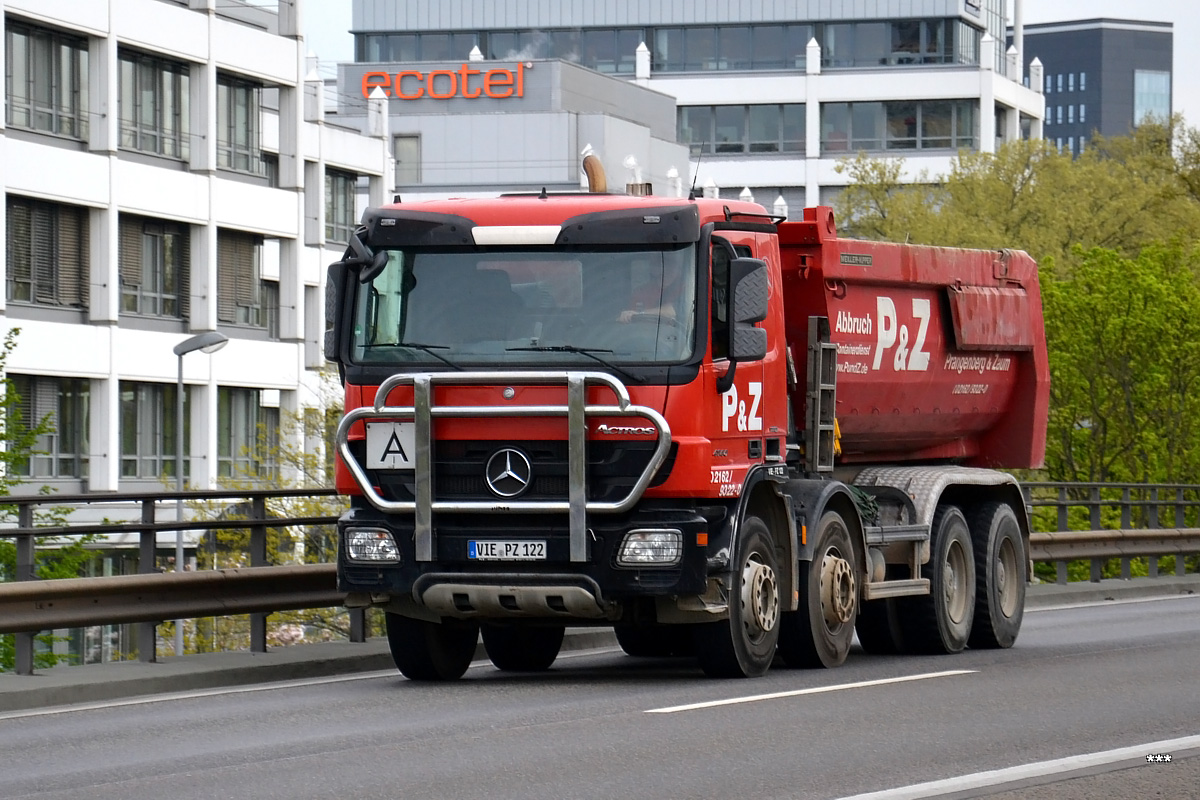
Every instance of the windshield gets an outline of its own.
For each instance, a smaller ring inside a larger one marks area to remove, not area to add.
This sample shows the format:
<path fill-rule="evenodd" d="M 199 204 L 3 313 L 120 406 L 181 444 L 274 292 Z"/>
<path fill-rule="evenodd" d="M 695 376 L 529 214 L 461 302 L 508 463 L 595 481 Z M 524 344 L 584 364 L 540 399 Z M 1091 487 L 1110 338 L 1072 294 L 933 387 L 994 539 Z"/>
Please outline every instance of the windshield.
<path fill-rule="evenodd" d="M 356 298 L 353 358 L 359 364 L 541 364 L 603 361 L 612 364 L 680 363 L 692 355 L 695 340 L 696 252 L 693 244 L 664 249 L 598 248 L 592 251 L 512 250 L 390 250 L 388 266 L 371 282 L 360 287 Z"/>

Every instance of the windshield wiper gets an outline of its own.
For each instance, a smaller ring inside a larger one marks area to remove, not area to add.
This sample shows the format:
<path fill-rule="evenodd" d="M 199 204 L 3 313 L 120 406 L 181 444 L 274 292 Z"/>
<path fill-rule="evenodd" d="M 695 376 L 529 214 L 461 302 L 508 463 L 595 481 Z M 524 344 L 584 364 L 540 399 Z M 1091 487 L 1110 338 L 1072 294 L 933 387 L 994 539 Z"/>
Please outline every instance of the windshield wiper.
<path fill-rule="evenodd" d="M 398 346 L 415 348 L 427 354 L 432 356 L 458 371 L 463 371 L 464 367 L 448 359 L 435 351 L 450 349 L 449 346 L 411 342 L 401 342 L 396 345 Z"/>
<path fill-rule="evenodd" d="M 612 349 L 596 348 L 583 348 L 573 345 L 557 345 L 529 346 L 505 348 L 509 352 L 562 352 L 582 354 L 607 367 L 619 373 L 628 380 L 639 383 L 645 383 L 644 379 L 632 374 L 606 359 L 600 357 L 595 353 L 614 353 Z"/>

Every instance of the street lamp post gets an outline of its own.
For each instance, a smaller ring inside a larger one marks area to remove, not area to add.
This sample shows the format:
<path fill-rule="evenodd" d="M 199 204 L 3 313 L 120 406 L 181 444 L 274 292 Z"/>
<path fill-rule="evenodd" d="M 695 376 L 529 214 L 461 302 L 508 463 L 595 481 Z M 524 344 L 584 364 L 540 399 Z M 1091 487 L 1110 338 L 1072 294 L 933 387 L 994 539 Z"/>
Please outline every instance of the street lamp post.
<path fill-rule="evenodd" d="M 212 353 L 222 348 L 228 341 L 227 336 L 215 331 L 210 331 L 193 336 L 176 345 L 173 350 L 178 362 L 176 407 L 176 477 L 177 491 L 182 492 L 184 488 L 183 454 L 184 448 L 184 401 L 183 358 L 186 354 L 196 351 Z M 175 563 L 177 572 L 183 572 L 184 556 L 184 535 L 181 529 L 176 531 Z M 183 655 L 183 620 L 176 620 L 174 648 L 176 657 Z M 183 499 L 180 495 L 177 499 L 177 520 L 183 522 Z"/>

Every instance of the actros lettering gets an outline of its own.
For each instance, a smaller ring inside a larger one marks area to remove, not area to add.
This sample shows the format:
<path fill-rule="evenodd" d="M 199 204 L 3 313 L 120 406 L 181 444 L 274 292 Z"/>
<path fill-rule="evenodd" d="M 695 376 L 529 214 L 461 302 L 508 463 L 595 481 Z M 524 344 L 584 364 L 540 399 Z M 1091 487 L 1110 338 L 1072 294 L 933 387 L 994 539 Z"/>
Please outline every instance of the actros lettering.
<path fill-rule="evenodd" d="M 745 399 L 740 401 L 737 385 L 731 386 L 729 390 L 722 395 L 722 431 L 729 431 L 730 421 L 736 418 L 737 430 L 741 432 L 763 430 L 763 423 L 760 407 L 762 388 L 762 382 L 748 382 L 747 393 L 750 399 L 750 405 L 748 411 Z"/>
<path fill-rule="evenodd" d="M 925 345 L 931 313 L 930 301 L 926 298 L 912 298 L 912 316 L 917 325 L 915 340 L 910 343 L 909 324 L 899 324 L 895 303 L 888 297 L 880 295 L 877 299 L 878 330 L 876 350 L 872 370 L 879 370 L 886 352 L 895 346 L 891 364 L 896 371 L 928 371 L 930 355 L 925 349 Z"/>
<path fill-rule="evenodd" d="M 610 426 L 606 424 L 601 424 L 597 429 L 597 433 L 610 435 L 625 434 L 653 434 L 657 433 L 657 428 L 646 426 Z"/>

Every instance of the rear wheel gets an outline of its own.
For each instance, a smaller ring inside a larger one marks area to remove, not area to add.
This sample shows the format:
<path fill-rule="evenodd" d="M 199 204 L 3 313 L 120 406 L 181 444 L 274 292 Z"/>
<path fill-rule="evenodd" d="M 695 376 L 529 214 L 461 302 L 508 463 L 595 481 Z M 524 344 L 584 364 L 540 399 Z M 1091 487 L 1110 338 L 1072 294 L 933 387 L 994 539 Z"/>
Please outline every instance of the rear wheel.
<path fill-rule="evenodd" d="M 499 669 L 509 671 L 544 671 L 554 663 L 561 648 L 565 632 L 565 626 L 559 625 L 544 626 L 484 624 L 482 628 L 483 643 L 491 661 Z"/>
<path fill-rule="evenodd" d="M 734 570 L 729 588 L 729 619 L 693 626 L 693 638 L 697 657 L 705 673 L 711 677 L 759 677 L 766 673 L 774 657 L 779 636 L 781 601 L 778 576 L 778 563 L 768 527 L 760 517 L 748 516 L 742 521 Z"/>
<path fill-rule="evenodd" d="M 904 639 L 914 652 L 938 654 L 959 652 L 966 646 L 971 630 L 975 607 L 975 562 L 971 538 L 965 518 L 957 506 L 940 506 L 935 514 L 932 526 L 931 558 L 921 569 L 921 576 L 930 580 L 930 595 L 899 599 Z"/>
<path fill-rule="evenodd" d="M 479 637 L 478 623 L 449 620 L 438 623 L 414 619 L 391 613 L 385 613 L 385 621 L 389 648 L 394 662 L 401 673 L 410 680 L 427 681 L 443 681 L 456 680 L 464 674 L 473 658 Z"/>
<path fill-rule="evenodd" d="M 780 653 L 789 666 L 834 668 L 845 661 L 852 641 L 858 609 L 858 574 L 852 542 L 844 519 L 837 512 L 829 511 L 822 515 L 813 538 L 813 561 L 800 565 L 800 599 L 798 611 L 784 614 L 779 646 Z"/>
<path fill-rule="evenodd" d="M 682 625 L 670 625 L 653 624 L 649 625 L 619 625 L 614 627 L 617 642 L 628 656 L 657 658 L 666 657 L 691 656 L 694 651 L 690 627 Z"/>
<path fill-rule="evenodd" d="M 1010 505 L 996 502 L 982 505 L 973 511 L 968 522 L 975 551 L 976 582 L 974 624 L 968 643 L 972 648 L 1007 648 L 1012 646 L 1019 632 L 1023 617 L 1027 576 L 1027 562 L 1020 526 Z"/>

